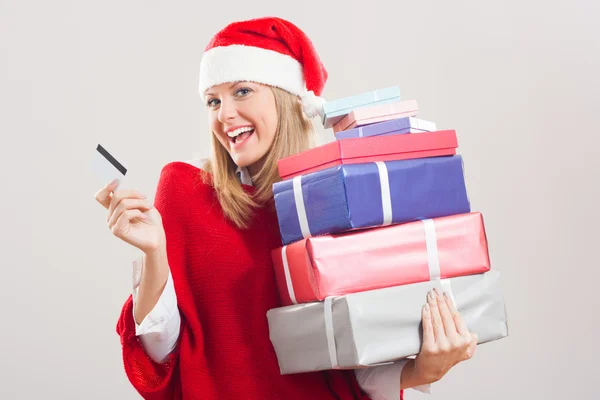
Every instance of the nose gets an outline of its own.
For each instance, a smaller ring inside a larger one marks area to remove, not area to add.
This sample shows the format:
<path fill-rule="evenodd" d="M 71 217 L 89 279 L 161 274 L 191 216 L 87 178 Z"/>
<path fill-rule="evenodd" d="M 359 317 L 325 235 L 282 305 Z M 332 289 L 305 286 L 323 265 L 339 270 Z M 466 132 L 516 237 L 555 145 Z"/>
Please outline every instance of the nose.
<path fill-rule="evenodd" d="M 219 109 L 218 116 L 219 121 L 223 123 L 233 120 L 237 115 L 237 110 L 234 102 L 227 99 L 222 99 Z"/>

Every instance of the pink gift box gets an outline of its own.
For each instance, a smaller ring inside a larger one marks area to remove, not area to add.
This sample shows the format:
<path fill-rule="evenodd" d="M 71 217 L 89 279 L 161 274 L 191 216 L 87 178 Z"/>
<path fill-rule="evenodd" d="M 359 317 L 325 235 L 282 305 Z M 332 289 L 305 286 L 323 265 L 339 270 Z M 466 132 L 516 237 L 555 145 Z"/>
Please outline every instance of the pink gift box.
<path fill-rule="evenodd" d="M 388 287 L 423 282 L 438 278 L 442 279 L 488 272 L 490 268 L 487 242 L 482 215 L 476 212 L 401 224 L 309 238 L 271 251 L 278 288 L 283 305 L 299 304 L 323 300 L 329 296 L 338 296 Z"/>
<path fill-rule="evenodd" d="M 335 166 L 345 164 L 354 164 L 378 161 L 387 161 L 411 159 L 454 155 L 458 146 L 456 133 L 453 129 L 444 131 L 426 132 L 415 134 L 407 134 L 344 139 L 334 141 L 282 159 L 278 161 L 278 169 L 280 177 L 284 180 L 300 175 L 318 171 Z"/>
<path fill-rule="evenodd" d="M 357 127 L 404 117 L 412 117 L 416 116 L 418 112 L 418 108 L 416 100 L 408 100 L 381 105 L 356 109 L 347 115 L 332 127 L 335 133 Z"/>

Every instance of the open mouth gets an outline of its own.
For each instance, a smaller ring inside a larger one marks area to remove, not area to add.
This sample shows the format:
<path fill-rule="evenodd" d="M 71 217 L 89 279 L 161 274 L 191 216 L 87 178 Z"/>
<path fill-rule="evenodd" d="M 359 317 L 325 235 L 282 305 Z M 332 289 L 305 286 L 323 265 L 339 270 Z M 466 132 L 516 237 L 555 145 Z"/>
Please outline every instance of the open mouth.
<path fill-rule="evenodd" d="M 254 127 L 243 127 L 227 133 L 228 136 L 230 141 L 234 144 L 238 144 L 242 142 L 252 135 L 254 132 Z"/>

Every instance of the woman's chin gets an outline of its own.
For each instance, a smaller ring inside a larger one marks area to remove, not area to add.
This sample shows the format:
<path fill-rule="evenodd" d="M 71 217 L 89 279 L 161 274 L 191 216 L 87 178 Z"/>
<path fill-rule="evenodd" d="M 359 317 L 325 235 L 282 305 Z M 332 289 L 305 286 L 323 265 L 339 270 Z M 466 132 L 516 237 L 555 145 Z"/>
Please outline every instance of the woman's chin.
<path fill-rule="evenodd" d="M 231 155 L 233 160 L 236 165 L 241 168 L 247 167 L 255 163 L 258 159 L 258 158 L 251 154 L 239 153 L 234 153 L 232 154 Z"/>

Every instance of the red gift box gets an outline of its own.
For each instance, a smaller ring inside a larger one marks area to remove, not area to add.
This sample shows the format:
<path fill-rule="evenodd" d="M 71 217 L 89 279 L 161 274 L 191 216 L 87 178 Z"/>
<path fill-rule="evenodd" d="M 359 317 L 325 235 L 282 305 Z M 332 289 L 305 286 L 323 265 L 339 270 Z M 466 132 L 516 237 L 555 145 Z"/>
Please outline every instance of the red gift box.
<path fill-rule="evenodd" d="M 278 161 L 278 169 L 280 177 L 285 180 L 301 175 L 344 164 L 354 164 L 381 161 L 389 161 L 454 155 L 458 146 L 455 129 L 440 131 L 359 138 L 341 139 L 285 158 Z"/>
<path fill-rule="evenodd" d="M 389 226 L 308 238 L 272 251 L 272 255 L 278 288 L 283 305 L 299 304 L 323 300 L 329 296 L 339 296 L 353 293 L 438 279 L 443 279 L 486 272 L 490 270 L 490 265 L 486 235 L 482 215 L 476 212 Z"/>

